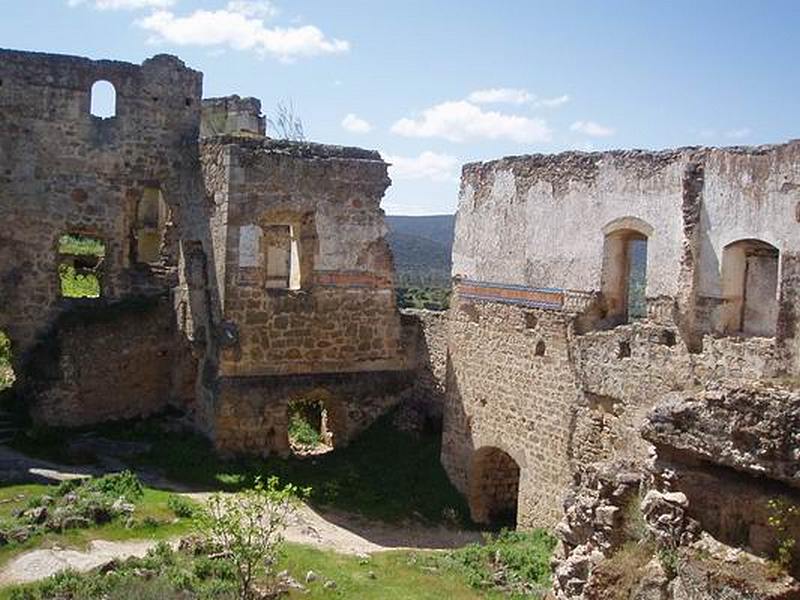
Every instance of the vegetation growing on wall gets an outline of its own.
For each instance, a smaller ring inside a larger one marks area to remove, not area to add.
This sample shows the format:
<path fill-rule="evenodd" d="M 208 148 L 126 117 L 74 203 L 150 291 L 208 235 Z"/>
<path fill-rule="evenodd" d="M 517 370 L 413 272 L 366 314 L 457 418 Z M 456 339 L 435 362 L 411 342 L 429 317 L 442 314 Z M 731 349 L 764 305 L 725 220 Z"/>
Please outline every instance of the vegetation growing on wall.
<path fill-rule="evenodd" d="M 15 379 L 11 361 L 12 357 L 11 352 L 11 342 L 4 332 L 0 331 L 0 391 L 9 388 L 13 383 Z"/>

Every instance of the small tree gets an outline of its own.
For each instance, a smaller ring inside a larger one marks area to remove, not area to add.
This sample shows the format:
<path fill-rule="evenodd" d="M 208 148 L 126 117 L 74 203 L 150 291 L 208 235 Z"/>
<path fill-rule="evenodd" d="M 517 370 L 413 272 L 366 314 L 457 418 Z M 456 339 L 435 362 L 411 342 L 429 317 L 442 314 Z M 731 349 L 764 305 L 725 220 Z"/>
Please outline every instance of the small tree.
<path fill-rule="evenodd" d="M 277 138 L 293 141 L 304 141 L 305 137 L 302 119 L 296 114 L 292 101 L 286 102 L 281 101 L 277 105 L 274 118 L 268 118 L 267 122 L 271 130 L 274 131 Z"/>
<path fill-rule="evenodd" d="M 236 573 L 240 600 L 248 600 L 254 597 L 254 584 L 257 578 L 271 574 L 289 517 L 295 512 L 298 501 L 308 495 L 308 490 L 302 490 L 291 484 L 281 488 L 277 477 L 270 477 L 265 484 L 258 477 L 253 488 L 236 494 L 213 494 L 198 519 L 199 532 L 209 542 L 220 549 L 221 553 L 233 563 Z"/>

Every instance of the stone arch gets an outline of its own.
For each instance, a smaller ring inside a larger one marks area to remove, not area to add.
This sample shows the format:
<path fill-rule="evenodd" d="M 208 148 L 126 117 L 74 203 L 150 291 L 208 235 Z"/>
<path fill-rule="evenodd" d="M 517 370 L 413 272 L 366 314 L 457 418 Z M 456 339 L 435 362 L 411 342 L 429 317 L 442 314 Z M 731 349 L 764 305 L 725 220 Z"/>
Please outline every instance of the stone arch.
<path fill-rule="evenodd" d="M 647 248 L 649 239 L 653 233 L 653 227 L 637 217 L 623 217 L 610 222 L 603 229 L 604 237 L 601 289 L 605 306 L 606 319 L 615 324 L 628 322 L 633 319 L 647 317 L 646 293 Z"/>
<path fill-rule="evenodd" d="M 720 313 L 718 326 L 722 333 L 772 337 L 776 334 L 778 313 L 779 271 L 780 254 L 778 248 L 760 239 L 750 238 L 733 241 L 723 248 L 721 270 L 723 303 Z"/>
<path fill-rule="evenodd" d="M 321 446 L 316 453 L 333 450 L 345 444 L 348 437 L 348 422 L 346 405 L 342 400 L 336 397 L 324 388 L 316 388 L 294 394 L 288 399 L 286 406 L 286 421 L 287 425 L 286 434 L 288 442 L 288 446 L 296 451 L 303 449 L 291 440 L 290 432 L 292 425 L 292 419 L 298 416 L 319 433 Z"/>
<path fill-rule="evenodd" d="M 92 116 L 104 119 L 116 117 L 117 113 L 117 95 L 115 86 L 111 82 L 101 79 L 94 82 L 91 89 L 90 112 Z"/>
<path fill-rule="evenodd" d="M 468 500 L 472 517 L 475 522 L 490 525 L 516 526 L 521 472 L 521 466 L 509 453 L 495 446 L 483 446 L 473 453 L 469 471 L 469 487 Z"/>

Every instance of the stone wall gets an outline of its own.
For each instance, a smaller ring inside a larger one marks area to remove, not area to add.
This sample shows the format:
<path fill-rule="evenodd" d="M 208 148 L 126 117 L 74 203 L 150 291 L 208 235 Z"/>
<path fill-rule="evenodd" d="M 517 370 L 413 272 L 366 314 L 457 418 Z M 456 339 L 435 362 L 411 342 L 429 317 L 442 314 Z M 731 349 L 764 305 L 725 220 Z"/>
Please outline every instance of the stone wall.
<path fill-rule="evenodd" d="M 288 436 L 288 402 L 306 399 L 319 401 L 333 417 L 328 419 L 328 428 L 334 449 L 345 445 L 382 415 L 401 402 L 410 385 L 409 374 L 402 372 L 367 372 L 349 374 L 299 375 L 235 378 L 225 378 L 221 380 L 214 421 L 213 439 L 217 448 L 227 453 L 270 454 L 288 455 L 290 451 Z"/>
<path fill-rule="evenodd" d="M 444 311 L 435 311 L 415 309 L 402 309 L 403 345 L 406 351 L 408 368 L 414 371 L 414 384 L 413 391 L 408 401 L 413 414 L 408 416 L 417 421 L 417 426 L 424 426 L 426 421 L 431 425 L 441 425 L 446 385 L 447 361 L 447 339 L 448 313 Z"/>
<path fill-rule="evenodd" d="M 179 230 L 189 227 L 197 213 L 197 150 L 202 76 L 174 57 L 161 54 L 138 65 L 104 60 L 0 50 L 0 165 L 0 216 L 4 223 L 0 236 L 0 326 L 12 339 L 17 371 L 23 383 L 30 352 L 40 337 L 51 331 L 59 316 L 77 310 L 100 309 L 135 296 L 163 296 L 178 281 Z M 106 251 L 96 271 L 100 281 L 100 299 L 62 298 L 59 274 L 59 238 L 65 234 L 87 235 L 102 241 Z M 115 409 L 100 404 L 131 401 L 140 385 L 134 378 L 120 378 L 115 386 L 118 395 L 77 380 L 63 382 L 64 389 L 83 389 L 92 408 L 87 408 L 86 419 L 101 409 L 111 415 Z M 162 204 L 157 231 L 147 233 L 155 238 L 146 263 L 140 255 L 140 207 L 148 193 Z M 116 115 L 106 119 L 90 115 L 91 89 L 98 80 L 110 81 L 116 92 Z M 41 400 L 38 416 L 52 422 L 79 422 L 81 412 L 67 399 L 63 411 L 52 404 L 53 396 Z M 64 361 L 85 365 L 85 345 L 63 338 Z M 128 320 L 121 320 L 118 328 L 128 334 L 136 333 Z M 130 408 L 119 404 L 116 416 L 132 413 Z M 76 376 L 63 362 L 62 377 Z M 95 335 L 110 339 L 111 326 Z M 134 348 L 141 342 L 135 335 L 129 342 Z M 150 399 L 144 397 L 142 410 L 147 412 Z M 156 349 L 169 339 L 153 340 Z"/>
<path fill-rule="evenodd" d="M 570 354 L 571 325 L 565 315 L 540 309 L 524 309 L 497 303 L 462 301 L 456 294 L 451 303 L 448 342 L 447 386 L 442 447 L 442 461 L 453 483 L 466 495 L 470 496 L 470 487 L 482 485 L 471 476 L 477 452 L 484 448 L 496 448 L 511 456 L 520 468 L 519 496 L 517 513 L 519 526 L 551 524 L 558 520 L 561 495 L 570 478 L 569 457 L 575 409 L 579 396 L 579 388 Z"/>
<path fill-rule="evenodd" d="M 209 189 L 214 188 L 215 212 L 224 213 L 225 217 L 212 223 L 218 282 L 224 290 L 221 296 L 222 320 L 235 339 L 223 349 L 220 366 L 223 376 L 242 376 L 405 369 L 398 313 L 393 290 L 393 268 L 380 201 L 387 184 L 386 165 L 374 151 L 264 140 L 217 138 L 202 144 L 206 162 L 225 165 L 227 186 L 218 191 L 217 169 L 207 169 Z M 284 226 L 291 236 L 291 247 L 286 246 L 287 260 L 292 260 L 283 284 L 276 284 L 269 252 L 283 241 L 270 238 L 271 229 Z"/>
<path fill-rule="evenodd" d="M 447 327 L 448 357 L 442 460 L 453 482 L 466 494 L 480 484 L 471 467 L 481 446 L 491 445 L 508 453 L 521 468 L 518 504 L 518 525 L 552 525 L 560 512 L 560 495 L 573 474 L 598 460 L 624 459 L 640 467 L 648 456 L 649 444 L 637 434 L 645 417 L 663 395 L 676 390 L 693 390 L 715 380 L 734 382 L 796 375 L 798 338 L 794 304 L 798 291 L 795 257 L 800 239 L 795 211 L 799 201 L 800 142 L 747 149 L 688 149 L 660 152 L 567 153 L 555 156 L 515 157 L 464 167 L 454 250 L 456 289 Z M 777 326 L 766 338 L 722 330 L 718 307 L 738 301 L 736 297 L 708 290 L 726 276 L 722 258 L 730 242 L 758 238 L 779 253 L 780 267 L 776 274 Z M 611 267 L 610 234 L 629 231 L 647 241 L 645 311 L 641 318 L 611 312 L 609 281 L 633 268 L 628 263 Z"/>
<path fill-rule="evenodd" d="M 172 307 L 167 298 L 142 302 L 129 302 L 101 309 L 79 310 L 63 315 L 32 352 L 25 392 L 28 398 L 32 398 L 31 414 L 38 422 L 53 426 L 80 426 L 112 420 L 146 416 L 164 409 L 171 398 L 186 396 L 186 383 L 193 381 L 191 365 L 177 335 Z"/>

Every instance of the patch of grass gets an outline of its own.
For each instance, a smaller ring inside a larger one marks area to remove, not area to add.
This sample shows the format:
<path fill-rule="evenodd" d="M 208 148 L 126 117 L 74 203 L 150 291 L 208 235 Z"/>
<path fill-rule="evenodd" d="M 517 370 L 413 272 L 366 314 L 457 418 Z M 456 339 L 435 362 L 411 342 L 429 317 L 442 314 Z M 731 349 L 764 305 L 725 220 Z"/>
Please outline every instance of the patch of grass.
<path fill-rule="evenodd" d="M 59 245 L 58 250 L 60 254 L 78 255 L 102 257 L 105 256 L 105 246 L 102 241 L 98 239 L 77 234 L 64 234 L 59 239 Z"/>
<path fill-rule="evenodd" d="M 169 498 L 173 495 L 168 492 L 143 487 L 141 495 L 135 502 L 135 510 L 130 519 L 122 520 L 118 519 L 81 529 L 67 529 L 60 532 L 41 530 L 37 532 L 24 542 L 12 542 L 0 548 L 0 564 L 3 564 L 15 556 L 32 549 L 52 546 L 85 548 L 91 540 L 100 539 L 114 541 L 133 539 L 166 539 L 187 533 L 193 528 L 193 521 L 189 518 L 176 519 L 173 512 L 169 507 Z M 11 523 L 18 512 L 40 502 L 43 496 L 57 497 L 59 486 L 51 485 L 25 484 L 4 486 L 0 487 L 0 522 Z"/>
<path fill-rule="evenodd" d="M 628 542 L 623 545 L 609 558 L 600 562 L 595 568 L 592 575 L 597 589 L 601 589 L 607 592 L 609 598 L 630 598 L 642 578 L 642 573 L 647 564 L 658 554 L 655 545 L 650 542 Z M 677 567 L 677 557 L 673 566 Z"/>
<path fill-rule="evenodd" d="M 15 379 L 13 369 L 11 365 L 11 343 L 6 334 L 2 331 L 0 331 L 0 391 L 10 387 L 13 383 Z"/>
<path fill-rule="evenodd" d="M 290 591 L 287 597 L 291 599 L 428 600 L 476 600 L 481 599 L 498 600 L 504 596 L 494 592 L 480 592 L 470 587 L 457 572 L 425 565 L 433 553 L 389 552 L 376 554 L 367 559 L 333 553 L 293 544 L 285 544 L 275 571 L 286 570 L 308 589 Z M 0 590 L 0 600 L 43 600 L 56 597 L 71 600 L 107 597 L 122 600 L 142 600 L 171 598 L 233 600 L 235 587 L 232 565 L 224 558 L 209 559 L 206 555 L 172 551 L 164 544 L 151 551 L 145 558 L 127 560 L 118 565 L 112 574 L 104 575 L 94 572 L 82 575 L 72 572 L 66 572 L 37 583 Z M 317 575 L 315 580 L 305 583 L 305 576 L 311 570 Z M 260 582 L 263 587 L 270 582 Z"/>
<path fill-rule="evenodd" d="M 73 266 L 67 263 L 61 263 L 58 268 L 59 276 L 61 284 L 61 296 L 68 298 L 100 298 L 100 281 L 96 274 L 90 273 L 81 274 Z"/>
<path fill-rule="evenodd" d="M 472 544 L 460 549 L 446 553 L 435 558 L 435 563 L 460 573 L 470 586 L 477 589 L 501 591 L 513 597 L 525 598 L 532 597 L 543 597 L 551 585 L 551 570 L 550 563 L 557 540 L 545 529 L 537 529 L 529 532 L 503 531 L 495 535 L 488 535 L 483 544 Z"/>

